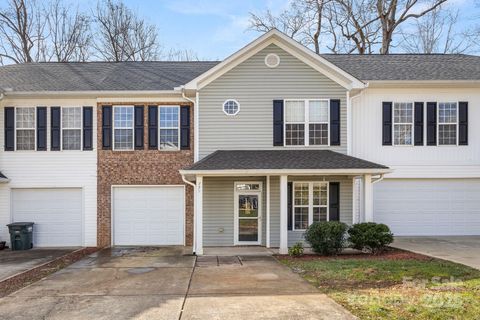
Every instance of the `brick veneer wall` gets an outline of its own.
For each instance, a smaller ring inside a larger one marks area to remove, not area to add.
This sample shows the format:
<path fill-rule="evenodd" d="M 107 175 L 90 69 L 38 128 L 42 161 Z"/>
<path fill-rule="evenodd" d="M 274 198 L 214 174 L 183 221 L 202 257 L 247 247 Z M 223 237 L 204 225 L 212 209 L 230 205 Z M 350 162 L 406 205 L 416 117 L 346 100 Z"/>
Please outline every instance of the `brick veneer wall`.
<path fill-rule="evenodd" d="M 178 171 L 192 164 L 194 158 L 193 147 L 193 134 L 194 130 L 193 123 L 194 112 L 192 104 L 175 102 L 167 103 L 153 103 L 130 103 L 126 105 L 144 105 L 144 149 L 131 151 L 102 150 L 102 114 L 101 105 L 109 105 L 108 103 L 99 104 L 97 110 L 97 121 L 98 131 L 97 140 L 98 150 L 97 207 L 97 246 L 106 247 L 111 245 L 111 185 L 185 185 Z M 190 105 L 190 150 L 170 151 L 148 150 L 148 105 Z M 193 239 L 193 189 L 190 185 L 186 185 L 185 237 L 186 245 L 192 245 Z M 110 105 L 123 105 L 120 103 L 115 103 Z"/>

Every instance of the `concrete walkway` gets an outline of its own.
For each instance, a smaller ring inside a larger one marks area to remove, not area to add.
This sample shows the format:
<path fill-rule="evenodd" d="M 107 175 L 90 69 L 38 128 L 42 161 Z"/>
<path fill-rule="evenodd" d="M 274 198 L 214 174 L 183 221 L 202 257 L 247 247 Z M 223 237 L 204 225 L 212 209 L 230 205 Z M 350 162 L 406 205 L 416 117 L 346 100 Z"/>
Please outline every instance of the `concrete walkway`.
<path fill-rule="evenodd" d="M 480 236 L 464 236 L 460 237 L 396 237 L 392 246 L 405 250 L 430 256 L 437 258 L 451 261 L 466 265 L 480 270 Z"/>
<path fill-rule="evenodd" d="M 210 256 L 197 258 L 186 253 L 182 247 L 171 248 L 132 248 L 105 250 L 90 256 L 44 279 L 0 300 L 0 319 L 355 319 L 352 315 L 325 295 L 319 293 L 316 289 L 271 257 L 267 256 Z"/>

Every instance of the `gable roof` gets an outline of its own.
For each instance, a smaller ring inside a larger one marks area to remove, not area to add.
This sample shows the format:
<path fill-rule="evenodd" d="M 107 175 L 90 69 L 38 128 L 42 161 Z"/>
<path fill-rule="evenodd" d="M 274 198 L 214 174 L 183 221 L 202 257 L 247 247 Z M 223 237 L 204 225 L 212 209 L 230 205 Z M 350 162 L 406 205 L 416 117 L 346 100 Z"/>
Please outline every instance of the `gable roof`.
<path fill-rule="evenodd" d="M 480 80 L 480 56 L 476 56 L 460 54 L 396 54 L 382 55 L 378 54 L 362 55 L 332 54 L 321 54 L 322 57 L 356 77 L 364 81 L 419 81 L 452 80 Z"/>
<path fill-rule="evenodd" d="M 186 83 L 216 65 L 217 61 L 168 62 L 164 61 L 154 62 L 97 62 L 75 63 L 36 63 L 9 65 L 0 67 L 0 89 L 6 92 L 11 91 L 129 91 L 171 90 Z"/>

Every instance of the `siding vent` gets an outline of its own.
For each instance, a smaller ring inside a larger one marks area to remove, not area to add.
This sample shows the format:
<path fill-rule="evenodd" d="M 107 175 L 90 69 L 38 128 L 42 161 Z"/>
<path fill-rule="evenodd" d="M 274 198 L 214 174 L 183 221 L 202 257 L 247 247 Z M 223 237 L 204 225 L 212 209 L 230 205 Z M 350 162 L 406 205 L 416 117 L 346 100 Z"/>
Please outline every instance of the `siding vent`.
<path fill-rule="evenodd" d="M 265 63 L 267 67 L 272 68 L 276 68 L 280 63 L 280 58 L 277 54 L 271 53 L 269 54 L 267 54 L 265 58 Z"/>

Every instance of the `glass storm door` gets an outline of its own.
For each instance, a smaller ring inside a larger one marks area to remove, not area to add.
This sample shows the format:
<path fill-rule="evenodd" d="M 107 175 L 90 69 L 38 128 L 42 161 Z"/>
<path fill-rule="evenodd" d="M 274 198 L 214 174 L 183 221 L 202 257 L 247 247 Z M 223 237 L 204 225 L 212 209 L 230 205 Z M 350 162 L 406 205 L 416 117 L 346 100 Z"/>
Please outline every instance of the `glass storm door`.
<path fill-rule="evenodd" d="M 237 184 L 236 189 L 236 221 L 235 244 L 260 244 L 261 208 L 261 192 L 259 184 Z M 244 190 L 245 186 L 252 189 Z"/>

